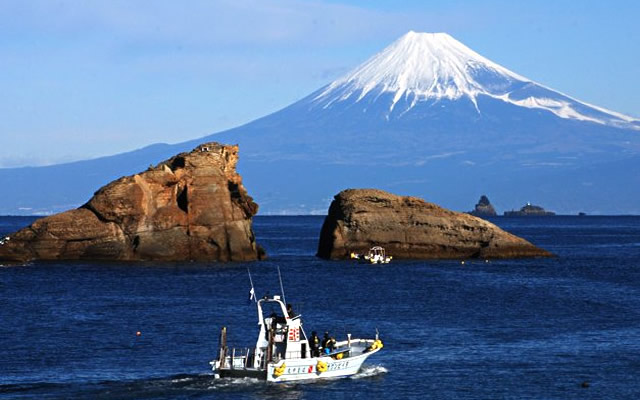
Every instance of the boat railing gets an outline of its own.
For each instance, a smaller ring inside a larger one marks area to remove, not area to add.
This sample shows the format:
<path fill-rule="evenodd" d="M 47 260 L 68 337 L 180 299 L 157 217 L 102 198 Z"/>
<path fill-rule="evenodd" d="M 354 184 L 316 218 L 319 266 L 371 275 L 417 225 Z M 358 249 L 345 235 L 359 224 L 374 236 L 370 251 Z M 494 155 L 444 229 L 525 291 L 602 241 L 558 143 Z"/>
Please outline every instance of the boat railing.
<path fill-rule="evenodd" d="M 253 360 L 255 356 L 255 350 L 248 348 L 242 348 L 240 349 L 232 348 L 228 354 L 224 359 L 223 364 L 220 368 L 229 369 L 244 369 L 249 368 L 253 366 Z"/>
<path fill-rule="evenodd" d="M 272 359 L 273 362 L 279 362 L 280 360 L 287 359 L 298 359 L 303 358 L 303 352 L 299 351 L 289 351 L 284 353 L 284 358 L 282 353 L 278 352 L 273 354 Z M 306 355 L 305 353 L 305 357 L 306 359 Z"/>
<path fill-rule="evenodd" d="M 294 359 L 303 358 L 303 353 L 300 351 L 289 351 L 285 353 L 285 359 Z"/>

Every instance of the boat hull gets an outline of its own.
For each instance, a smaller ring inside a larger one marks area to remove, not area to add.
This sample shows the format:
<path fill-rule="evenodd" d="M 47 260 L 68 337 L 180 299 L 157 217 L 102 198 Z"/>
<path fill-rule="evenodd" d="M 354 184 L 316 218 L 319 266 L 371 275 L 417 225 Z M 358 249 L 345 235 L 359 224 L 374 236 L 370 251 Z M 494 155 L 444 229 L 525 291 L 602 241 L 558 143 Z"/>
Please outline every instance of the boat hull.
<path fill-rule="evenodd" d="M 246 368 L 234 369 L 214 369 L 214 373 L 221 378 L 253 378 L 275 383 L 306 380 L 314 380 L 343 377 L 353 375 L 359 372 L 365 360 L 371 355 L 376 353 L 378 349 L 353 357 L 349 357 L 339 360 L 328 356 L 299 359 L 290 359 L 282 360 L 277 363 L 269 363 L 266 370 Z M 326 364 L 326 371 L 319 370 L 318 364 Z M 285 367 L 282 368 L 283 363 Z"/>
<path fill-rule="evenodd" d="M 250 378 L 262 380 L 266 380 L 266 371 L 262 370 L 248 369 L 226 369 L 218 371 L 218 373 L 220 378 Z"/>
<path fill-rule="evenodd" d="M 353 375 L 359 372 L 363 363 L 372 354 L 376 351 L 371 352 L 354 357 L 337 360 L 330 357 L 321 357 L 305 359 L 284 360 L 277 364 L 270 364 L 268 368 L 267 377 L 267 381 L 272 382 L 283 382 L 303 380 L 309 380 L 342 377 Z M 282 374 L 278 375 L 274 372 L 283 362 L 286 366 Z M 318 361 L 326 363 L 326 371 L 322 372 L 318 371 Z"/>

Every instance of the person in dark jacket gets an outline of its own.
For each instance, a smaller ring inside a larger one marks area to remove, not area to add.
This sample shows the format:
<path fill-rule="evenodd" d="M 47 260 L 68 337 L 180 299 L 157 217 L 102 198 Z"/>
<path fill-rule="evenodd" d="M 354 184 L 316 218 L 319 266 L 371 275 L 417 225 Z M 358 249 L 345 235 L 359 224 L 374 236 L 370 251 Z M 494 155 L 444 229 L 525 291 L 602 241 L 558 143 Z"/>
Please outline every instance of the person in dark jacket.
<path fill-rule="evenodd" d="M 320 350 L 319 348 L 320 344 L 320 340 L 317 335 L 316 331 L 312 331 L 311 337 L 309 341 L 311 352 L 311 357 L 319 357 L 320 355 Z"/>
<path fill-rule="evenodd" d="M 286 308 L 287 310 L 288 317 L 291 319 L 295 317 L 296 316 L 295 312 L 294 312 L 291 304 L 287 304 Z"/>
<path fill-rule="evenodd" d="M 335 338 L 333 337 L 331 337 L 329 341 L 327 343 L 327 348 L 329 349 L 329 353 L 333 352 L 336 348 L 336 343 L 337 343 Z"/>
<path fill-rule="evenodd" d="M 328 347 L 327 347 L 330 340 L 329 333 L 325 331 L 321 345 L 322 347 L 322 351 L 328 354 Z"/>

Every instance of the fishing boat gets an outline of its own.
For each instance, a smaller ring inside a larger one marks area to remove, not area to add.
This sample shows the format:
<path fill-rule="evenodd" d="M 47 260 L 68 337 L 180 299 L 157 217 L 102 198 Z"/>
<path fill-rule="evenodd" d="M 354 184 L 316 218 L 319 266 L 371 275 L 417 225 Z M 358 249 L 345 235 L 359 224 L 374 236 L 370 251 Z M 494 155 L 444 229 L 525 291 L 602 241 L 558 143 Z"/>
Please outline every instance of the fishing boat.
<path fill-rule="evenodd" d="M 377 264 L 378 263 L 382 264 L 386 264 L 390 262 L 393 256 L 386 256 L 384 247 L 379 246 L 375 246 L 370 249 L 368 254 L 364 256 L 364 259 L 368 261 L 373 264 Z"/>
<path fill-rule="evenodd" d="M 349 333 L 346 340 L 336 342 L 331 350 L 325 348 L 321 354 L 313 354 L 309 341 L 302 327 L 301 315 L 294 315 L 291 310 L 286 308 L 280 295 L 266 296 L 256 301 L 259 327 L 259 333 L 255 347 L 241 350 L 228 347 L 226 326 L 221 329 L 218 358 L 210 362 L 215 378 L 233 377 L 238 378 L 255 378 L 269 382 L 285 382 L 303 380 L 313 380 L 337 377 L 343 377 L 355 374 L 360 370 L 365 359 L 381 350 L 383 345 L 376 332 L 375 339 L 352 339 Z"/>
<path fill-rule="evenodd" d="M 367 254 L 358 254 L 354 252 L 350 252 L 350 258 L 353 259 L 359 260 L 363 262 L 374 264 L 386 264 L 390 262 L 393 258 L 392 256 L 387 256 L 383 247 L 379 246 L 373 246 Z"/>

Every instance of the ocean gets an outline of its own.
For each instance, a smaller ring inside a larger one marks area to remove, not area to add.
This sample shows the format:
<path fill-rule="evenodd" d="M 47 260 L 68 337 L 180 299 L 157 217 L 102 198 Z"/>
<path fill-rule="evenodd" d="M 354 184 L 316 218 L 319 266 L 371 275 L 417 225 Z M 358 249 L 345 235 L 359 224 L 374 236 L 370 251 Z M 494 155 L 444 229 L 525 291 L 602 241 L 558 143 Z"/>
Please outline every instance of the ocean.
<path fill-rule="evenodd" d="M 255 217 L 254 231 L 270 257 L 266 261 L 250 263 L 200 263 L 36 262 L 23 266 L 0 267 L 0 398 L 19 399 L 409 399 L 633 399 L 640 398 L 640 217 L 564 217 L 494 218 L 491 222 L 556 254 L 557 258 L 512 260 L 393 261 L 390 265 L 371 266 L 344 261 L 325 261 L 314 257 L 323 217 Z M 217 356 L 219 330 L 226 325 L 230 346 L 251 347 L 257 338 L 256 308 L 249 300 L 250 286 L 246 268 L 250 268 L 257 295 L 280 293 L 277 268 L 281 269 L 286 299 L 303 318 L 306 333 L 330 331 L 340 341 L 350 332 L 354 337 L 374 337 L 377 328 L 386 347 L 368 359 L 362 371 L 353 377 L 309 383 L 269 384 L 249 379 L 213 379 L 208 362 Z M 30 217 L 0 217 L 0 236 L 32 223 Z"/>

